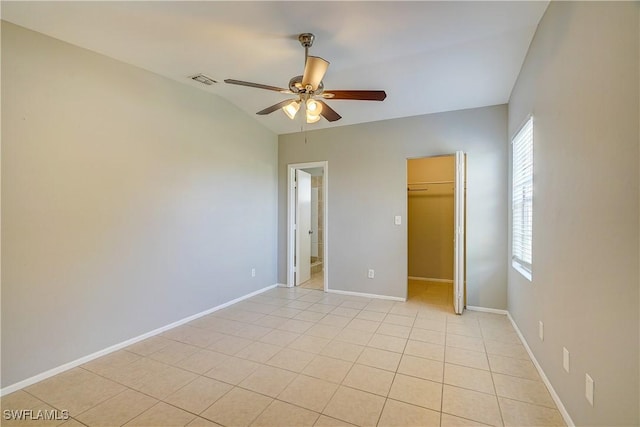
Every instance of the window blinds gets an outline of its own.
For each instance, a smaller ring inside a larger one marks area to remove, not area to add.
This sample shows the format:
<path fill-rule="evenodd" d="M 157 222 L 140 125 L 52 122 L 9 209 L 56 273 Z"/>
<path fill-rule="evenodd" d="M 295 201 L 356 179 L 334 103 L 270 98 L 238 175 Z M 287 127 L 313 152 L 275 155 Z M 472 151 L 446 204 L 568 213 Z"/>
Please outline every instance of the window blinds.
<path fill-rule="evenodd" d="M 515 266 L 527 273 L 531 280 L 532 254 L 532 216 L 533 182 L 533 119 L 531 116 L 512 140 L 513 151 L 512 183 L 513 187 L 512 202 L 512 260 Z"/>

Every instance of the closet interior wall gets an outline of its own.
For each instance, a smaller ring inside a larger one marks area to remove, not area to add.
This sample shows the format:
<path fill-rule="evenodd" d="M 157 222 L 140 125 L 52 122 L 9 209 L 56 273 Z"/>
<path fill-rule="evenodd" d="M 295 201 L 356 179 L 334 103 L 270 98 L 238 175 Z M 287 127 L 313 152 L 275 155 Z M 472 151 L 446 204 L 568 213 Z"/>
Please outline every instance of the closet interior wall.
<path fill-rule="evenodd" d="M 454 198 L 455 156 L 449 156 L 409 159 L 407 163 L 408 179 L 408 272 L 409 278 L 436 281 L 452 282 L 453 278 L 454 232 Z"/>

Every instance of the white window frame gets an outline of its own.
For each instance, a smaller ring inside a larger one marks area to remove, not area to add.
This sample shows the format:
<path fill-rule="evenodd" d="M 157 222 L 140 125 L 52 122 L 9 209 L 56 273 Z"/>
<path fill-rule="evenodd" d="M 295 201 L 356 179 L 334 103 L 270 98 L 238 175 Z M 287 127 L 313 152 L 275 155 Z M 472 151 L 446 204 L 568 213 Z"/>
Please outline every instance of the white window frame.
<path fill-rule="evenodd" d="M 512 139 L 512 266 L 526 278 L 530 281 L 532 280 L 532 245 L 533 207 L 533 154 L 534 134 L 533 117 L 529 116 Z"/>

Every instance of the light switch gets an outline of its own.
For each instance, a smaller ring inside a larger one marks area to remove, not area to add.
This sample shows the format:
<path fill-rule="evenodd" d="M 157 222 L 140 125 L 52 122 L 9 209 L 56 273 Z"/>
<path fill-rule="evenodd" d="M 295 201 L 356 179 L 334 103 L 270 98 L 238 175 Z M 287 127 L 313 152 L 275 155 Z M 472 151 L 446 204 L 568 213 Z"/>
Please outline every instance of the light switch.
<path fill-rule="evenodd" d="M 396 225 L 400 225 L 402 224 L 402 220 L 400 215 L 396 215 L 394 219 L 395 226 Z"/>

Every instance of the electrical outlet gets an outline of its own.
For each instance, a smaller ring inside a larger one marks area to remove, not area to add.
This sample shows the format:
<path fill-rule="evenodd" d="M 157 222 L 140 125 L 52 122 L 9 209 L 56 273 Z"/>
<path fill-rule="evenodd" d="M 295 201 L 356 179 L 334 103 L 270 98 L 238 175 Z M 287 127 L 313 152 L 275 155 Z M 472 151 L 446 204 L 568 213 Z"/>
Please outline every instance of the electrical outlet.
<path fill-rule="evenodd" d="M 589 403 L 590 403 L 592 407 L 594 403 L 594 380 L 588 375 L 590 374 L 585 374 L 585 396 Z"/>
<path fill-rule="evenodd" d="M 564 370 L 568 373 L 570 372 L 570 367 L 569 363 L 570 359 L 569 351 L 564 347 L 563 348 L 563 366 Z"/>
<path fill-rule="evenodd" d="M 368 277 L 369 279 L 373 279 L 375 276 L 375 271 L 373 269 L 369 269 L 368 272 Z"/>
<path fill-rule="evenodd" d="M 256 270 L 257 269 L 253 268 L 251 270 L 251 277 L 255 277 L 256 275 Z"/>
<path fill-rule="evenodd" d="M 544 339 L 544 326 L 542 321 L 539 321 L 539 337 L 542 342 Z"/>

